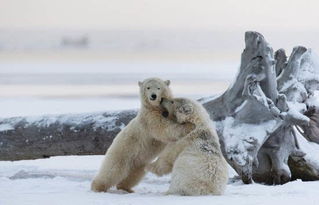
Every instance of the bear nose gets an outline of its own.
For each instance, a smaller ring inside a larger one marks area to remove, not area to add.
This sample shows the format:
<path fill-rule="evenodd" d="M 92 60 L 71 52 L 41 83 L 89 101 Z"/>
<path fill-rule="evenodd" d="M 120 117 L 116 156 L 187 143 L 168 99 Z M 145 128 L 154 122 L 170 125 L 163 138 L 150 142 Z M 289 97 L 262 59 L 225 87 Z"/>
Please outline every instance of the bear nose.
<path fill-rule="evenodd" d="M 151 96 L 151 100 L 155 100 L 157 96 L 155 95 L 157 94 L 152 94 Z"/>

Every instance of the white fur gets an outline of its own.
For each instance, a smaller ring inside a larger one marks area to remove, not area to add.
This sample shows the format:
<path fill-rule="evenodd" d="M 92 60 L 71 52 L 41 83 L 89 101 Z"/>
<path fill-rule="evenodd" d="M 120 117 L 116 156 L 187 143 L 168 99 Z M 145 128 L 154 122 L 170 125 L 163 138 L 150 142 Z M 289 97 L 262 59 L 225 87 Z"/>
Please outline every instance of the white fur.
<path fill-rule="evenodd" d="M 125 190 L 129 192 L 133 192 L 131 188 L 137 184 L 141 180 L 145 173 L 144 169 L 146 165 L 152 161 L 165 146 L 166 143 L 175 141 L 192 129 L 192 126 L 188 125 L 181 125 L 172 121 L 162 117 L 162 109 L 160 105 L 162 97 L 171 98 L 172 96 L 171 92 L 168 86 L 170 82 L 155 78 L 151 78 L 138 83 L 140 87 L 141 107 L 138 114 L 115 138 L 112 144 L 106 153 L 104 160 L 100 169 L 93 181 L 91 187 L 92 191 L 107 191 L 110 187 L 115 186 L 119 189 Z M 156 99 L 152 100 L 152 95 L 156 94 Z"/>
<path fill-rule="evenodd" d="M 170 186 L 167 194 L 190 195 L 219 195 L 224 192 L 228 179 L 228 172 L 227 163 L 222 154 L 220 147 L 218 136 L 206 111 L 199 103 L 188 99 L 180 98 L 173 99 L 174 104 L 166 103 L 164 101 L 163 106 L 173 114 L 175 118 L 179 123 L 189 122 L 195 124 L 195 129 L 177 142 L 166 147 L 160 155 L 157 161 L 148 166 L 149 170 L 159 175 L 169 173 L 172 169 L 172 177 Z"/>

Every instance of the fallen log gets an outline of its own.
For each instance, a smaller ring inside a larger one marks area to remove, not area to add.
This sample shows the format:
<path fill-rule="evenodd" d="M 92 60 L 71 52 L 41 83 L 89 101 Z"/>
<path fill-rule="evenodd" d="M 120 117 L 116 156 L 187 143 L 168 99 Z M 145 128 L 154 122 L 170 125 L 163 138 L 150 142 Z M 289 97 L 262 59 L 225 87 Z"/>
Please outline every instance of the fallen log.
<path fill-rule="evenodd" d="M 129 111 L 80 114 L 53 115 L 34 117 L 17 117 L 2 119 L 0 123 L 0 160 L 16 160 L 31 159 L 46 158 L 52 156 L 77 155 L 100 155 L 104 154 L 118 132 L 132 119 L 136 116 L 137 110 L 127 110 Z"/>

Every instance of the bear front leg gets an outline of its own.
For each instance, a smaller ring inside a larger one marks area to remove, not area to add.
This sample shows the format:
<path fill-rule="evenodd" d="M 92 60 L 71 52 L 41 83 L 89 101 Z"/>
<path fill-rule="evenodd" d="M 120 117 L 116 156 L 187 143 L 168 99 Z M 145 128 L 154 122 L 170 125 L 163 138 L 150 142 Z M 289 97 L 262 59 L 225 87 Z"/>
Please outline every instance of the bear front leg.
<path fill-rule="evenodd" d="M 160 124 L 161 122 L 161 126 L 158 126 L 154 127 L 156 131 L 155 130 L 156 135 L 153 135 L 154 138 L 159 141 L 166 143 L 170 143 L 175 142 L 182 138 L 192 131 L 195 127 L 195 125 L 190 123 L 180 124 L 171 120 L 164 118 L 162 118 Z"/>
<path fill-rule="evenodd" d="M 101 176 L 102 175 L 97 175 L 94 179 L 91 184 L 91 190 L 97 192 L 107 192 L 111 187 L 116 185 L 117 184 L 127 176 L 125 172 L 119 171 L 121 169 L 119 169 L 115 171 L 117 172 L 110 171 L 106 173 L 108 174 Z"/>
<path fill-rule="evenodd" d="M 108 178 L 103 178 L 99 176 L 96 176 L 93 180 L 91 184 L 91 190 L 95 192 L 107 192 L 109 188 L 110 188 L 116 184 L 116 181 L 111 179 L 107 177 Z"/>
<path fill-rule="evenodd" d="M 174 163 L 179 155 L 185 148 L 190 143 L 184 138 L 174 143 L 169 143 L 160 154 L 156 161 L 146 166 L 146 170 L 151 172 L 157 175 L 158 176 L 162 176 L 171 173 L 173 168 Z"/>
<path fill-rule="evenodd" d="M 145 166 L 141 166 L 143 167 L 136 168 L 131 171 L 127 178 L 126 178 L 117 185 L 117 189 L 120 190 L 124 190 L 128 192 L 129 193 L 133 193 L 132 187 L 133 187 L 139 183 L 141 181 L 145 174 Z"/>
<path fill-rule="evenodd" d="M 155 174 L 158 176 L 162 176 L 170 173 L 172 170 L 173 165 L 164 160 L 165 159 L 159 158 L 154 162 L 146 166 L 146 170 Z"/>

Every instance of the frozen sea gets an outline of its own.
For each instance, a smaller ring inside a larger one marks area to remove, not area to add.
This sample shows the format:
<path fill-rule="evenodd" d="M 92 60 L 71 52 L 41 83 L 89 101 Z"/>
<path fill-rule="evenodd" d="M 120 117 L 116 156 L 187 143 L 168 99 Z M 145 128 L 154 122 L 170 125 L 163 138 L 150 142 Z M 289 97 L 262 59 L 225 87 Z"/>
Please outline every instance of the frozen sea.
<path fill-rule="evenodd" d="M 175 96 L 183 97 L 198 98 L 217 94 L 226 90 L 236 74 L 238 65 L 233 62 L 226 63 L 200 62 L 181 63 L 179 62 L 146 62 L 140 61 L 126 62 L 110 61 L 86 62 L 76 63 L 67 61 L 59 62 L 0 62 L 0 107 L 6 108 L 0 113 L 2 117 L 8 117 L 12 116 L 67 113 L 72 113 L 135 108 L 139 107 L 138 90 L 138 84 L 137 82 L 149 77 L 158 77 L 171 80 L 171 87 Z"/>

